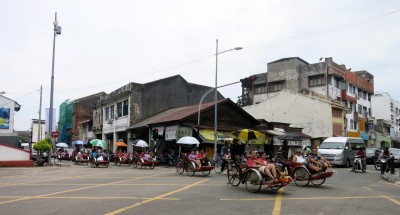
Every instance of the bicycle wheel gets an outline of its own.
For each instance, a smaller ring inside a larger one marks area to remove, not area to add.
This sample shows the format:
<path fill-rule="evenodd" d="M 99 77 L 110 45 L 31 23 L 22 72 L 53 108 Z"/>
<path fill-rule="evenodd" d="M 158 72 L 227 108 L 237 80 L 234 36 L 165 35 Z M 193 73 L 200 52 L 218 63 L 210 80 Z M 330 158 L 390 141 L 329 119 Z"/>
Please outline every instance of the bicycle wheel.
<path fill-rule="evenodd" d="M 231 185 L 236 187 L 240 184 L 241 180 L 241 176 L 239 168 L 236 166 L 230 166 L 227 170 L 228 184 L 232 184 Z"/>
<path fill-rule="evenodd" d="M 222 163 L 223 161 L 219 158 L 218 157 L 214 163 L 214 171 L 218 174 L 220 174 L 222 171 Z"/>
<path fill-rule="evenodd" d="M 176 171 L 180 174 L 182 174 L 184 171 L 184 161 L 180 159 L 179 159 L 176 164 Z"/>
<path fill-rule="evenodd" d="M 300 167 L 295 169 L 293 175 L 293 179 L 296 185 L 299 186 L 303 186 L 303 187 L 308 185 L 310 181 L 310 175 L 307 169 L 303 167 Z"/>
<path fill-rule="evenodd" d="M 262 182 L 262 178 L 260 173 L 256 170 L 250 169 L 246 172 L 245 177 L 245 182 L 246 188 L 249 192 L 256 193 L 261 189 Z"/>

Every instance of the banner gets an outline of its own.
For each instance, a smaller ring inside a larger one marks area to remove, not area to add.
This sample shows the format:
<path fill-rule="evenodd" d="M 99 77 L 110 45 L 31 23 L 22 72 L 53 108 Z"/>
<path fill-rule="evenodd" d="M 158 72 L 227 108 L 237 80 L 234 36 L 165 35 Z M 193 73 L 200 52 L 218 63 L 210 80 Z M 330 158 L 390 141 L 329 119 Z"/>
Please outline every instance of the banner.
<path fill-rule="evenodd" d="M 46 108 L 46 112 L 45 125 L 46 133 L 49 134 L 49 125 L 50 119 L 49 121 L 50 117 L 49 115 L 50 113 L 50 108 Z M 52 132 L 55 131 L 56 131 L 56 109 L 53 108 L 52 123 Z"/>
<path fill-rule="evenodd" d="M 6 108 L 2 107 L 0 109 L 0 129 L 9 129 L 10 127 L 10 108 Z"/>

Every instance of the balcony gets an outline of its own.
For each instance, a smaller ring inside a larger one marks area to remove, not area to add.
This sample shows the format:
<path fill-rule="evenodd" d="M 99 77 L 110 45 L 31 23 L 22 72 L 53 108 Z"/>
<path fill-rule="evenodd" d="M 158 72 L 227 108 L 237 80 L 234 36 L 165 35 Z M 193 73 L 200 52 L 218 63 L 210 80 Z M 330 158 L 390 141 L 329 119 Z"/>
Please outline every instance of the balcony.
<path fill-rule="evenodd" d="M 346 89 L 342 89 L 341 92 L 341 97 L 343 101 L 350 101 L 354 103 L 357 103 L 357 99 L 354 97 L 347 95 L 347 91 Z"/>

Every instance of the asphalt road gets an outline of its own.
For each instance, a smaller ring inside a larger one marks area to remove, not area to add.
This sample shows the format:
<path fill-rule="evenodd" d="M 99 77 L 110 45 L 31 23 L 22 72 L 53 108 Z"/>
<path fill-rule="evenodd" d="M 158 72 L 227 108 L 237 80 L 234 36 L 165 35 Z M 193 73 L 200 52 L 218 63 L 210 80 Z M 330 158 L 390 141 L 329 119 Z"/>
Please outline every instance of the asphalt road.
<path fill-rule="evenodd" d="M 334 168 L 337 172 L 321 186 L 298 187 L 293 183 L 277 191 L 263 189 L 258 193 L 254 194 L 247 191 L 243 184 L 238 187 L 228 186 L 225 172 L 219 175 L 213 172 L 206 177 L 199 173 L 193 177 L 177 174 L 174 168 L 157 167 L 153 170 L 111 166 L 107 168 L 91 168 L 87 166 L 72 166 L 68 167 L 4 168 L 0 168 L 0 215 L 15 214 L 41 215 L 46 214 L 68 215 L 81 214 L 169 214 L 271 214 L 275 215 L 298 214 L 360 214 L 364 215 L 373 214 L 389 214 L 400 215 L 400 186 L 389 183 L 381 179 L 381 175 L 369 166 L 367 173 L 353 173 L 345 168 Z"/>

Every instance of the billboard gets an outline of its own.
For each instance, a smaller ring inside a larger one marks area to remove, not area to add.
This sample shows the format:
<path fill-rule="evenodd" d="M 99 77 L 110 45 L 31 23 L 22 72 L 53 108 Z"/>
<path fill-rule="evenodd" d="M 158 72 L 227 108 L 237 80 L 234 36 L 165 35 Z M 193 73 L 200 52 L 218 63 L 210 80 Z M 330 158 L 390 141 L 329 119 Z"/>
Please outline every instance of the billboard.
<path fill-rule="evenodd" d="M 10 127 L 10 108 L 8 108 L 0 107 L 0 129 L 9 129 Z"/>

